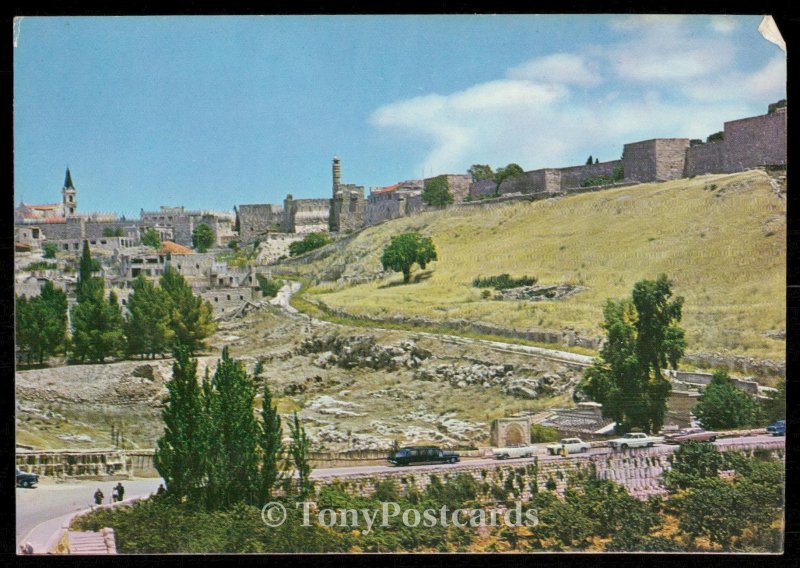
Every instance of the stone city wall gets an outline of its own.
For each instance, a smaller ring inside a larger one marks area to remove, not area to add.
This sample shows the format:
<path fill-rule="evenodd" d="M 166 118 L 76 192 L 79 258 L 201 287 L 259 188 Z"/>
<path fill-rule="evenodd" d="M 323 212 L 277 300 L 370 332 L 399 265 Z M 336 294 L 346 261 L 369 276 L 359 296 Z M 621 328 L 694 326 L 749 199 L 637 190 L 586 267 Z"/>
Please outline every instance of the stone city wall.
<path fill-rule="evenodd" d="M 568 189 L 581 187 L 582 182 L 588 178 L 598 177 L 602 176 L 613 180 L 615 172 L 620 165 L 622 165 L 622 160 L 614 160 L 595 164 L 589 164 L 564 168 L 560 168 L 560 188 L 563 192 Z"/>
<path fill-rule="evenodd" d="M 725 141 L 706 143 L 692 146 L 686 150 L 686 161 L 685 165 L 684 176 L 688 177 L 710 173 L 717 173 L 724 172 L 726 168 L 725 163 Z"/>
<path fill-rule="evenodd" d="M 726 122 L 724 126 L 725 161 L 725 172 L 731 172 L 741 171 L 749 168 L 767 165 L 787 165 L 787 113 L 785 108 L 770 114 Z"/>
<path fill-rule="evenodd" d="M 247 204 L 238 206 L 239 221 L 240 229 L 240 238 L 242 242 L 249 242 L 264 235 L 268 231 L 275 230 L 276 226 L 280 226 L 282 218 L 282 208 L 271 204 Z"/>

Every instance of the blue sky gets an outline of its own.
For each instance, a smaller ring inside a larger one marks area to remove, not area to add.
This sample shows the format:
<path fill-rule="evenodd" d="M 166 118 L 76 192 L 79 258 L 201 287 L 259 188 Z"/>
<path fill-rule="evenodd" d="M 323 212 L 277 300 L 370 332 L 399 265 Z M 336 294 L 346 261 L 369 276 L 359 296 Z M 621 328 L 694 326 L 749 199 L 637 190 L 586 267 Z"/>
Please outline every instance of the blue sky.
<path fill-rule="evenodd" d="M 657 137 L 703 138 L 723 128 L 723 121 L 765 113 L 767 104 L 785 97 L 785 53 L 756 32 L 761 16 L 514 16 L 97 17 L 23 18 L 14 53 L 15 202 L 46 203 L 59 201 L 65 166 L 70 166 L 82 211 L 112 211 L 130 216 L 165 205 L 184 205 L 193 209 L 229 210 L 241 203 L 281 203 L 288 192 L 297 197 L 328 197 L 332 156 L 341 156 L 343 181 L 371 187 L 442 173 L 464 173 L 472 163 L 487 163 L 495 167 L 517 161 L 525 170 L 581 164 L 590 153 L 602 161 L 620 158 L 623 143 Z"/>

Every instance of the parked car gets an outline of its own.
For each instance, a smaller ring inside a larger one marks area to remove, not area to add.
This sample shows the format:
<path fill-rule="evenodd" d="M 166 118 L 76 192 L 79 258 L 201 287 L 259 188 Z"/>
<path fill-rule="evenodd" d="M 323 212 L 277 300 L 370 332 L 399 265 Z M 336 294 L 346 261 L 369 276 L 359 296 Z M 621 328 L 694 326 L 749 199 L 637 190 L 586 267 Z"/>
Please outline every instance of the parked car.
<path fill-rule="evenodd" d="M 783 420 L 779 420 L 768 426 L 766 429 L 769 432 L 774 436 L 784 436 L 786 432 L 786 423 L 785 419 Z"/>
<path fill-rule="evenodd" d="M 567 438 L 559 440 L 560 442 L 549 445 L 545 447 L 550 455 L 556 455 L 561 454 L 563 449 L 567 454 L 576 453 L 584 453 L 588 451 L 591 446 L 589 443 L 585 442 L 578 438 Z"/>
<path fill-rule="evenodd" d="M 619 448 L 621 449 L 646 447 L 650 447 L 656 444 L 664 442 L 664 438 L 659 436 L 648 436 L 647 434 L 640 432 L 631 432 L 619 438 L 613 439 L 608 442 L 610 447 L 615 449 Z"/>
<path fill-rule="evenodd" d="M 721 437 L 721 433 L 714 431 L 709 431 L 702 428 L 687 428 L 671 433 L 664 436 L 664 443 L 670 443 L 677 444 L 688 441 L 713 442 L 719 437 Z"/>
<path fill-rule="evenodd" d="M 523 444 L 510 444 L 500 448 L 493 448 L 492 452 L 495 459 L 503 459 L 527 457 L 532 456 L 536 451 L 536 446 Z"/>
<path fill-rule="evenodd" d="M 32 473 L 23 472 L 16 468 L 16 485 L 19 487 L 29 488 L 37 484 L 39 479 L 38 474 Z"/>
<path fill-rule="evenodd" d="M 456 452 L 442 450 L 434 446 L 413 446 L 411 447 L 405 447 L 391 453 L 387 460 L 394 465 L 402 466 L 406 465 L 428 463 L 455 463 L 461 460 Z"/>

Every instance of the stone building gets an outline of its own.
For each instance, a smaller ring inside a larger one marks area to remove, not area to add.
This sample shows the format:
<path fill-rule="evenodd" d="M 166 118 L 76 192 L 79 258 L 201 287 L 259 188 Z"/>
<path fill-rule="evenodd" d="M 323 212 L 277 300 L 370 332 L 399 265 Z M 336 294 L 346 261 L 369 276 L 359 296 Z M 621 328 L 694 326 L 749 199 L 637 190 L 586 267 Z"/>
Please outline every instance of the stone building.
<path fill-rule="evenodd" d="M 240 240 L 244 243 L 248 243 L 256 239 L 263 238 L 273 232 L 280 232 L 282 223 L 283 211 L 283 207 L 269 204 L 245 204 L 238 206 L 239 222 L 239 234 Z"/>
<path fill-rule="evenodd" d="M 341 165 L 338 157 L 334 157 L 332 168 L 332 197 L 329 210 L 329 231 L 334 232 L 340 232 L 356 230 L 363 226 L 365 211 L 364 187 L 351 184 L 341 184 Z"/>

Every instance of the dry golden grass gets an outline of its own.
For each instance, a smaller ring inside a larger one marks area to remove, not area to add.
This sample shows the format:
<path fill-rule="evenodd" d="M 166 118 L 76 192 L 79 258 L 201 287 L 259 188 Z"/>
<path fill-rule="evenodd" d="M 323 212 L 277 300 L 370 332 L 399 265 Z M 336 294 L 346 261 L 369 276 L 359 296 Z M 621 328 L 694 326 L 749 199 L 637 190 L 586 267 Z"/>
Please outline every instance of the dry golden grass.
<path fill-rule="evenodd" d="M 359 264 L 367 272 L 380 270 L 380 255 L 390 236 L 415 229 L 433 239 L 441 259 L 430 266 L 429 278 L 404 286 L 400 274 L 367 283 L 337 288 L 329 284 L 311 288 L 308 296 L 353 314 L 389 317 L 398 314 L 443 320 L 461 318 L 523 329 L 560 330 L 569 326 L 589 335 L 601 335 L 602 307 L 606 299 L 628 296 L 635 281 L 665 273 L 674 281 L 674 292 L 685 297 L 684 320 L 690 351 L 715 351 L 781 360 L 785 358 L 785 342 L 763 336 L 765 332 L 785 329 L 786 232 L 786 203 L 773 193 L 764 172 L 754 171 L 736 174 L 703 176 L 663 183 L 646 184 L 535 202 L 433 212 L 389 222 L 363 231 L 339 252 L 300 268 L 306 274 L 318 273 L 333 264 Z M 589 289 L 563 301 L 552 302 L 499 301 L 481 298 L 481 290 L 470 286 L 474 277 L 506 273 L 516 277 L 526 274 L 537 277 L 541 284 L 575 283 Z"/>

